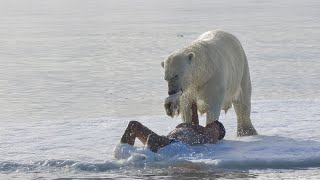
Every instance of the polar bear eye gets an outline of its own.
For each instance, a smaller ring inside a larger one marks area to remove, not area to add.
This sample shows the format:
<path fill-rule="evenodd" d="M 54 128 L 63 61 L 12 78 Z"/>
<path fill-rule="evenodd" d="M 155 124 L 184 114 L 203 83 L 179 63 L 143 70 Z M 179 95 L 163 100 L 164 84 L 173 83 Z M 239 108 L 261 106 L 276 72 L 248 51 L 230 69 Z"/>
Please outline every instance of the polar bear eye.
<path fill-rule="evenodd" d="M 179 76 L 180 75 L 176 75 L 175 74 L 174 79 L 177 79 Z"/>

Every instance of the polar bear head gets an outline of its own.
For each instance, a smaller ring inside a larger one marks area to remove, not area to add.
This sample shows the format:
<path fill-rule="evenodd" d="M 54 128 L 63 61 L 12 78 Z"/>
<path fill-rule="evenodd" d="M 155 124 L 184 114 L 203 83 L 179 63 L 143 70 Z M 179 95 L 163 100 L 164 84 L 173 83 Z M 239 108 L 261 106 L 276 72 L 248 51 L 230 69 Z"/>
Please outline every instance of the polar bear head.
<path fill-rule="evenodd" d="M 192 52 L 177 52 L 172 54 L 163 62 L 161 64 L 165 71 L 164 78 L 167 81 L 168 85 L 168 93 L 169 95 L 173 95 L 181 91 L 183 92 L 184 91 L 188 89 L 190 83 L 189 79 L 191 74 L 191 65 L 196 55 Z"/>
<path fill-rule="evenodd" d="M 169 97 L 166 98 L 164 106 L 166 110 L 167 115 L 171 116 L 172 117 L 179 115 L 180 111 L 179 105 L 180 103 L 180 97 L 183 93 L 183 92 L 187 91 L 190 85 L 190 79 L 192 76 L 192 67 L 191 67 L 193 60 L 194 62 L 195 54 L 192 52 L 183 52 L 179 51 L 172 54 L 163 62 L 161 64 L 165 71 L 164 79 L 167 81 L 168 85 L 168 91 Z"/>

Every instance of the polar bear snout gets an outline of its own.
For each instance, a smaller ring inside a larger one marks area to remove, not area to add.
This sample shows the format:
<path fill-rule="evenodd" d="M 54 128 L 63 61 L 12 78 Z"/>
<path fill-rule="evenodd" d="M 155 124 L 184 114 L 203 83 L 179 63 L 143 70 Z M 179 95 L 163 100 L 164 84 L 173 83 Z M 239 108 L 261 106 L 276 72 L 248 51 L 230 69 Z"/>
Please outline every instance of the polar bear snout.
<path fill-rule="evenodd" d="M 168 83 L 168 94 L 169 96 L 175 94 L 180 91 L 181 91 L 182 87 L 181 89 L 181 83 L 177 80 L 169 80 Z"/>
<path fill-rule="evenodd" d="M 183 92 L 182 88 L 178 90 L 173 89 L 175 90 L 170 90 L 169 88 L 168 94 L 169 96 L 173 95 L 174 96 L 180 96 L 184 93 Z"/>
<path fill-rule="evenodd" d="M 170 90 L 168 93 L 169 96 L 177 93 L 177 91 L 175 90 Z"/>

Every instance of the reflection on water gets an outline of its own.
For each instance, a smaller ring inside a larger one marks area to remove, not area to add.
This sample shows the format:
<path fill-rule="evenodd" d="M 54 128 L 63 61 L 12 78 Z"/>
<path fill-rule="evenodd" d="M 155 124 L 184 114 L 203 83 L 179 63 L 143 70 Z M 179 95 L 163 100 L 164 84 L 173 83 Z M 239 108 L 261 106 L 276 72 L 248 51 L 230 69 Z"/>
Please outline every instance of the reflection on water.
<path fill-rule="evenodd" d="M 221 169 L 217 170 L 208 171 L 180 172 L 176 172 L 164 169 L 158 171 L 149 171 L 141 170 L 133 172 L 126 172 L 104 173 L 95 173 L 95 175 L 85 174 L 81 175 L 73 174 L 72 173 L 67 176 L 60 175 L 57 173 L 45 173 L 39 174 L 36 172 L 27 174 L 22 176 L 17 173 L 7 174 L 1 174 L 8 178 L 25 179 L 37 179 L 50 178 L 54 177 L 56 179 L 124 179 L 122 180 L 129 179 L 174 179 L 178 180 L 183 179 L 282 179 L 303 178 L 307 177 L 310 179 L 320 179 L 319 169 L 305 169 L 283 170 L 270 170 L 258 171 L 254 170 L 246 171 L 242 171 L 234 170 L 230 171 Z"/>

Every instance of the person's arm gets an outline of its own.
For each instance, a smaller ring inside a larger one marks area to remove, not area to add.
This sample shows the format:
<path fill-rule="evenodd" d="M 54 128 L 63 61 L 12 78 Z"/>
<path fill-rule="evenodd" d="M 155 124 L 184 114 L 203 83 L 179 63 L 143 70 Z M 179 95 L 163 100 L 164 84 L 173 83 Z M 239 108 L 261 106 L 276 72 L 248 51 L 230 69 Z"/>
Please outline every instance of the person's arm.
<path fill-rule="evenodd" d="M 192 108 L 192 119 L 191 124 L 198 125 L 199 125 L 199 120 L 197 110 L 197 105 L 194 101 L 192 104 L 191 110 Z"/>

